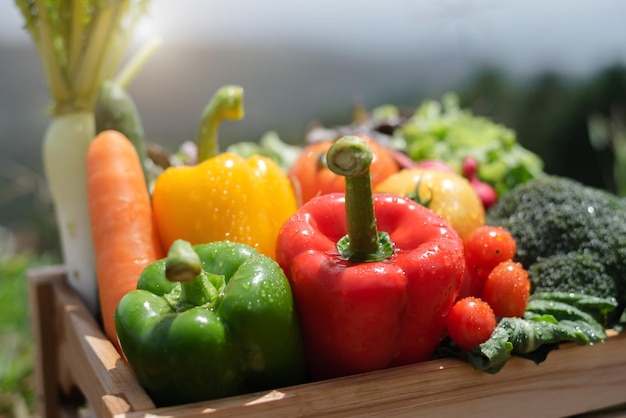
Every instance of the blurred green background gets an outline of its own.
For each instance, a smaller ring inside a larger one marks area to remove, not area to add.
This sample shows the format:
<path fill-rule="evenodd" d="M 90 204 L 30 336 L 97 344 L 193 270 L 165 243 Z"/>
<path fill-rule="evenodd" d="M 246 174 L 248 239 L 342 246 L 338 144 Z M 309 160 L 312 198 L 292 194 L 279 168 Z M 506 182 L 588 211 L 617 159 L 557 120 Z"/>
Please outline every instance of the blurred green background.
<path fill-rule="evenodd" d="M 195 135 L 202 109 L 216 89 L 225 84 L 240 84 L 246 91 L 246 115 L 243 121 L 224 123 L 221 132 L 222 147 L 241 140 L 256 140 L 272 129 L 286 142 L 302 143 L 308 124 L 315 122 L 330 126 L 350 123 L 354 103 L 369 109 L 387 103 L 414 108 L 427 98 L 437 99 L 450 90 L 459 94 L 463 106 L 514 129 L 521 144 L 543 157 L 546 171 L 578 179 L 587 184 L 621 193 L 612 171 L 626 132 L 626 30 L 621 19 L 626 13 L 626 3 L 615 0 L 569 2 L 464 0 L 422 1 L 395 0 L 362 2 L 351 0 L 339 2 L 327 0 L 297 2 L 282 0 L 259 2 L 236 0 L 227 2 L 182 0 L 175 2 L 154 0 L 150 15 L 138 32 L 136 45 L 157 34 L 164 44 L 129 88 L 142 116 L 148 139 L 172 150 Z M 54 215 L 41 166 L 41 139 L 48 122 L 46 111 L 49 98 L 40 62 L 11 0 L 0 4 L 0 417 L 33 415 L 32 338 L 28 321 L 25 272 L 31 267 L 60 262 Z"/>

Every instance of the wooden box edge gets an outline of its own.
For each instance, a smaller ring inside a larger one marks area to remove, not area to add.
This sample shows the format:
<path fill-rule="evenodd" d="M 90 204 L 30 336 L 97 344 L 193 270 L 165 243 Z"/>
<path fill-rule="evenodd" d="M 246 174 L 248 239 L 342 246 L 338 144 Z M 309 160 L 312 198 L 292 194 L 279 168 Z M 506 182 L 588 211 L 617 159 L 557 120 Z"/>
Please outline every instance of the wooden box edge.
<path fill-rule="evenodd" d="M 58 416 L 71 392 L 79 390 L 97 417 L 175 416 L 180 417 L 203 415 L 230 416 L 270 414 L 274 417 L 351 415 L 386 416 L 427 416 L 460 413 L 464 416 L 514 416 L 557 417 L 579 414 L 626 403 L 626 333 L 611 333 L 605 342 L 591 346 L 564 344 L 549 355 L 546 361 L 538 365 L 524 359 L 512 358 L 501 372 L 491 375 L 474 370 L 470 365 L 454 359 L 443 359 L 269 391 L 158 409 L 134 379 L 132 372 L 77 295 L 66 283 L 63 266 L 51 266 L 28 271 L 29 294 L 32 311 L 31 319 L 36 346 L 36 378 L 40 413 L 41 417 Z"/>

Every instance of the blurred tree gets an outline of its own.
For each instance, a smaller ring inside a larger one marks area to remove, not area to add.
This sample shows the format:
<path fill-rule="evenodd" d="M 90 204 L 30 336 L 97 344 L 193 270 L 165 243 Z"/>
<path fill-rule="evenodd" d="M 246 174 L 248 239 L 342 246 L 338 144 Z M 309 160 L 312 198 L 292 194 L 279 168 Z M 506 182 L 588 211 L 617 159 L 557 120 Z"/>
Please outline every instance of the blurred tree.
<path fill-rule="evenodd" d="M 546 171 L 556 173 L 562 171 L 561 160 L 563 156 L 555 142 L 559 135 L 559 131 L 563 125 L 567 123 L 567 105 L 571 100 L 574 86 L 565 82 L 562 78 L 553 73 L 545 73 L 532 82 L 525 91 L 518 106 L 519 112 L 514 128 L 518 133 L 521 142 L 544 158 Z"/>
<path fill-rule="evenodd" d="M 521 91 L 517 88 L 515 83 L 508 79 L 502 72 L 495 68 L 488 68 L 480 72 L 470 79 L 466 85 L 462 87 L 458 93 L 463 107 L 470 108 L 474 114 L 486 116 L 497 122 L 505 125 L 510 128 L 515 128 L 518 116 L 517 104 L 520 100 Z"/>
<path fill-rule="evenodd" d="M 607 189 L 619 193 L 619 180 L 615 169 L 620 163 L 620 156 L 615 152 L 620 152 L 618 142 L 611 142 L 608 147 L 602 148 L 595 146 L 589 132 L 589 118 L 593 115 L 602 115 L 609 119 L 613 119 L 612 132 L 613 140 L 617 140 L 620 133 L 619 125 L 623 125 L 624 109 L 626 109 L 626 68 L 622 65 L 616 65 L 605 70 L 598 75 L 592 84 L 583 89 L 578 100 L 577 113 L 573 116 L 578 122 L 576 126 L 578 136 L 586 140 L 587 146 L 584 151 L 595 153 L 597 162 L 597 171 L 601 176 Z M 584 164 L 584 158 L 580 161 Z"/>

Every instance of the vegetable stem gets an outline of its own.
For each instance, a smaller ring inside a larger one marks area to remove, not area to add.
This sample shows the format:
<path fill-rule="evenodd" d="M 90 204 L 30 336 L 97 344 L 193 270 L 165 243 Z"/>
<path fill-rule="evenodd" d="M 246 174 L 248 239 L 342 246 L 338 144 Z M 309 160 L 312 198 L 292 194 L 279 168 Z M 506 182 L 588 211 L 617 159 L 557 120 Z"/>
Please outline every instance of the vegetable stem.
<path fill-rule="evenodd" d="M 243 89 L 239 86 L 228 85 L 219 89 L 214 95 L 209 103 L 205 108 L 203 112 L 197 139 L 198 155 L 198 163 L 220 154 L 217 130 L 221 121 L 225 119 L 230 120 L 237 120 L 243 118 L 244 114 L 243 101 Z"/>
<path fill-rule="evenodd" d="M 350 259 L 361 261 L 371 261 L 385 259 L 393 253 L 393 246 L 387 234 L 378 232 L 374 208 L 374 201 L 371 183 L 370 166 L 373 159 L 373 155 L 366 142 L 357 136 L 344 136 L 335 142 L 327 152 L 327 165 L 335 173 L 345 177 L 345 201 L 347 232 L 347 236 L 338 243 L 339 250 Z"/>
<path fill-rule="evenodd" d="M 84 18 L 82 6 L 82 2 L 78 1 L 74 1 L 72 4 L 72 10 L 70 24 L 70 31 L 68 35 L 68 60 L 67 58 L 68 68 L 76 68 L 80 59 L 82 51 L 82 21 Z"/>
<path fill-rule="evenodd" d="M 42 63 L 44 67 L 47 80 L 52 95 L 57 103 L 55 107 L 59 106 L 63 107 L 71 101 L 71 90 L 68 81 L 64 75 L 55 50 L 55 43 L 57 39 L 53 32 L 49 22 L 48 8 L 45 3 L 45 0 L 34 0 L 39 14 L 38 16 L 39 26 L 33 29 L 33 35 L 34 41 L 39 53 Z M 57 113 L 55 108 L 52 113 Z"/>
<path fill-rule="evenodd" d="M 130 2 L 126 1 L 120 8 L 120 16 L 117 22 L 117 27 L 110 37 L 110 41 L 107 46 L 110 53 L 108 59 L 104 64 L 102 74 L 100 80 L 112 78 L 112 75 L 121 63 L 124 53 L 130 41 L 130 35 L 134 30 L 138 20 L 131 16 L 124 18 L 124 14 L 128 14 L 128 10 L 130 6 Z M 129 75 L 129 79 L 125 82 L 129 85 L 133 78 L 140 68 L 137 68 L 135 72 Z M 140 62 L 143 64 L 148 60 Z M 128 27 L 124 28 L 125 23 Z"/>
<path fill-rule="evenodd" d="M 161 39 L 155 36 L 142 46 L 142 47 L 138 52 L 134 54 L 130 61 L 125 65 L 115 78 L 115 84 L 126 90 L 130 83 L 148 60 L 152 57 L 161 44 Z"/>
<path fill-rule="evenodd" d="M 74 90 L 79 101 L 91 104 L 93 97 L 90 97 L 90 93 L 94 91 L 94 84 L 99 84 L 98 80 L 109 79 L 107 76 L 102 77 L 102 72 L 106 65 L 107 55 L 101 52 L 109 50 L 108 46 L 114 41 L 114 31 L 117 23 L 116 18 L 119 19 L 121 15 L 117 9 L 111 5 L 107 7 L 103 7 L 96 12 L 95 20 L 89 35 L 89 41 L 77 72 L 75 75 L 75 88 Z"/>
<path fill-rule="evenodd" d="M 198 255 L 194 250 L 192 246 L 189 242 L 180 239 L 173 242 L 167 255 L 165 266 L 166 277 L 171 281 L 180 282 L 187 282 L 191 281 L 201 273 L 202 269 L 200 259 Z"/>
<path fill-rule="evenodd" d="M 54 101 L 51 113 L 57 115 L 78 111 L 92 110 L 97 92 L 102 80 L 111 79 L 121 60 L 139 16 L 143 13 L 149 0 L 68 1 L 54 2 L 43 0 L 15 0 L 26 22 L 25 27 L 30 33 L 41 60 L 51 95 Z M 137 68 L 124 76 L 127 84 L 137 72 Z"/>
<path fill-rule="evenodd" d="M 176 240 L 171 246 L 166 259 L 165 268 L 167 280 L 181 283 L 181 292 L 180 299 L 183 305 L 201 306 L 214 301 L 218 294 L 217 290 L 208 277 L 208 274 L 203 271 L 200 258 L 190 243 L 183 240 Z"/>

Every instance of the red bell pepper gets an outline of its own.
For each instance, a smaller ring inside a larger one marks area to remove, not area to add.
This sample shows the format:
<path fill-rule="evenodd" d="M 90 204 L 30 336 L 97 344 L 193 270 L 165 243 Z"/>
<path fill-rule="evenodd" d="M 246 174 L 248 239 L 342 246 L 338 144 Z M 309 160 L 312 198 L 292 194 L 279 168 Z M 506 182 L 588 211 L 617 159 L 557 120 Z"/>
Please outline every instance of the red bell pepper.
<path fill-rule="evenodd" d="M 427 360 L 433 355 L 445 333 L 446 317 L 460 290 L 464 273 L 463 242 L 452 227 L 432 211 L 406 198 L 389 194 L 372 195 L 369 167 L 372 155 L 365 142 L 357 137 L 343 137 L 328 151 L 327 160 L 332 170 L 345 176 L 346 192 L 324 195 L 313 199 L 304 205 L 281 228 L 277 242 L 277 260 L 290 281 L 302 327 L 310 377 L 316 380 L 358 373 Z"/>

